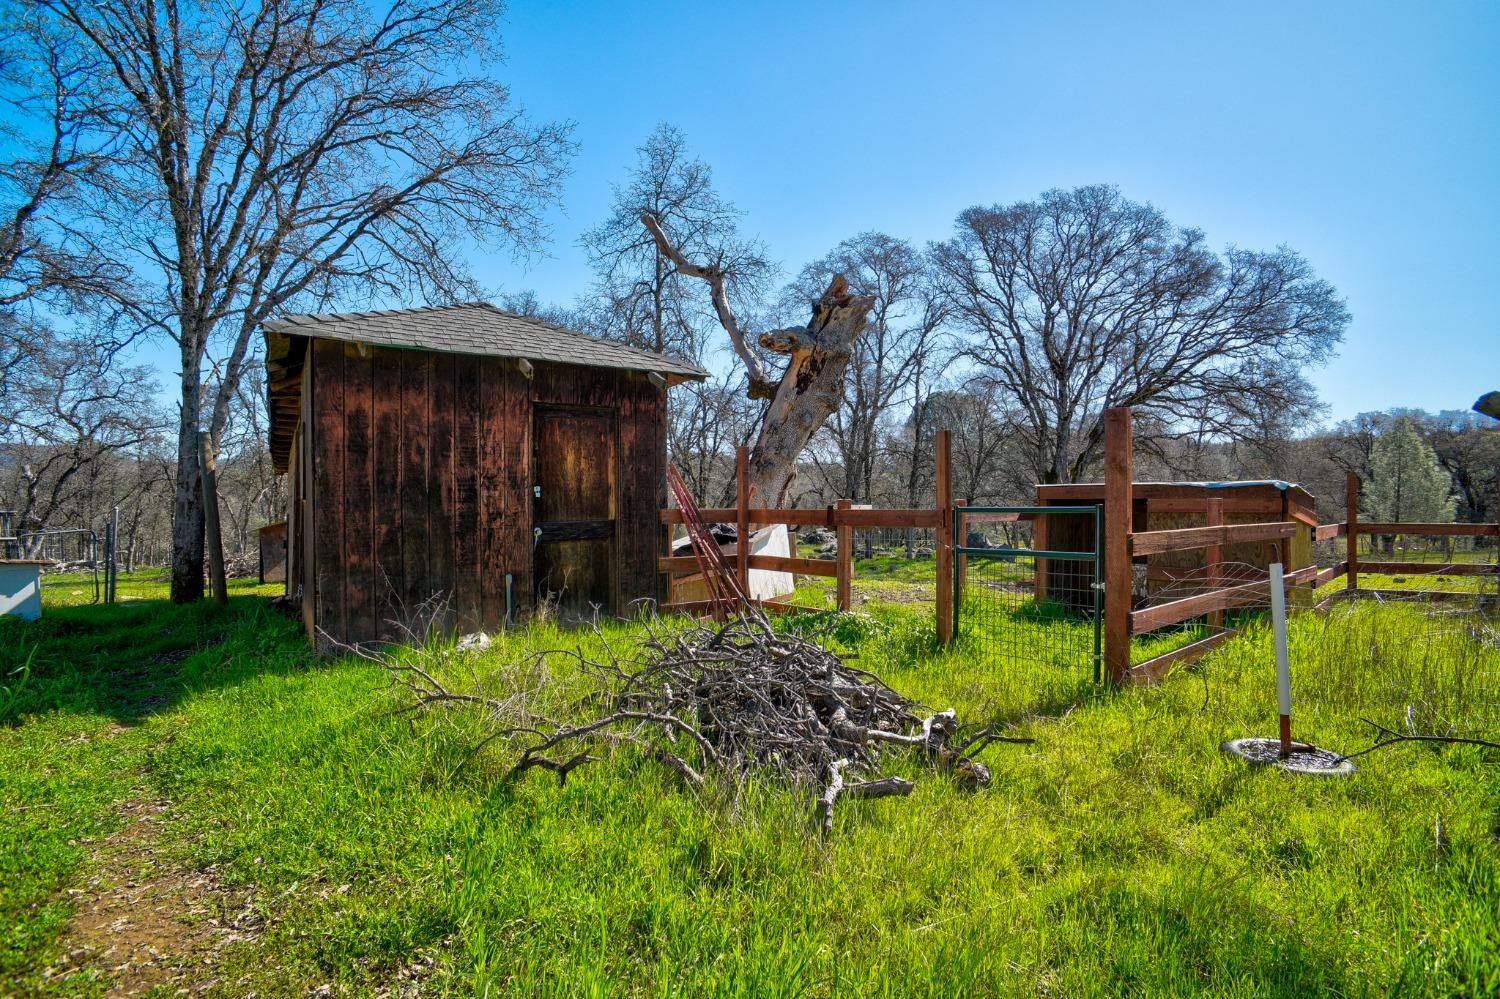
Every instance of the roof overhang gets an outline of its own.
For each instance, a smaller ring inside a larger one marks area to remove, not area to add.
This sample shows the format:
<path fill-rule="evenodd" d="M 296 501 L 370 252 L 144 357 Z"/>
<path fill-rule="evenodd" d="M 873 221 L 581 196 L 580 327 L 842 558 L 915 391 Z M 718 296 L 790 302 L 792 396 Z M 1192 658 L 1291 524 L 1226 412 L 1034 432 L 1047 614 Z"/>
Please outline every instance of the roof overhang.
<path fill-rule="evenodd" d="M 293 440 L 301 410 L 301 395 L 308 341 L 305 337 L 265 330 L 267 405 L 269 420 L 268 443 L 274 471 L 280 474 L 288 471 Z"/>

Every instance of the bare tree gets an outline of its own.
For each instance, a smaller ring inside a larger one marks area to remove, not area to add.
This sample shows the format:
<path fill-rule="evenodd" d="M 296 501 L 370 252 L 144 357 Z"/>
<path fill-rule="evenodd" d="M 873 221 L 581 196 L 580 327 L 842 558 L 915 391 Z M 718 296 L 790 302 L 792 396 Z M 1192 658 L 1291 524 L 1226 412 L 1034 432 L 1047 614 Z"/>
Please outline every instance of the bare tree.
<path fill-rule="evenodd" d="M 15 316 L 0 317 L 0 326 L 12 330 L 11 337 L 27 346 L 8 370 L 6 408 L 0 416 L 0 482 L 6 506 L 16 511 L 18 524 L 33 530 L 58 526 L 60 516 L 78 520 L 98 511 L 97 495 L 104 476 L 115 477 L 108 464 L 159 436 L 167 422 L 156 406 L 155 388 L 144 369 L 118 367 L 90 341 L 61 337 L 43 325 L 28 326 L 23 335 L 14 330 Z M 123 490 L 113 490 L 110 495 L 118 501 Z"/>
<path fill-rule="evenodd" d="M 1244 435 L 1261 413 L 1307 405 L 1307 383 L 1284 375 L 1323 362 L 1340 340 L 1350 317 L 1331 286 L 1316 278 L 1304 260 L 1289 249 L 1260 253 L 1233 248 L 1220 255 L 1206 248 L 1201 231 L 1173 227 L 1156 208 L 1126 200 L 1111 186 L 1045 192 L 1038 201 L 967 209 L 958 217 L 956 236 L 933 249 L 952 313 L 971 338 L 967 353 L 1014 401 L 1023 417 L 1018 427 L 1031 453 L 1038 482 L 1075 481 L 1102 446 L 1102 410 L 1125 405 L 1159 416 L 1168 429 L 1187 416 L 1228 436 Z"/>
<path fill-rule="evenodd" d="M 787 293 L 800 303 L 809 300 L 837 274 L 845 275 L 853 292 L 874 298 L 864 334 L 853 341 L 841 405 L 830 415 L 821 432 L 832 443 L 840 466 L 835 486 L 841 495 L 864 503 L 877 500 L 877 473 L 882 464 L 885 433 L 898 407 L 905 412 L 922 386 L 917 382 L 937 343 L 943 308 L 933 289 L 926 260 L 910 243 L 873 231 L 846 240 L 823 258 L 806 266 Z"/>
<path fill-rule="evenodd" d="M 8 155 L 0 161 L 0 308 L 11 308 L 35 299 L 74 299 L 117 293 L 126 271 L 120 264 L 100 254 L 66 224 L 60 209 L 79 182 L 103 168 L 111 152 L 88 141 L 84 124 L 86 89 L 101 67 L 49 32 L 23 7 L 0 16 L 0 122 L 0 141 Z"/>
<path fill-rule="evenodd" d="M 530 289 L 524 289 L 499 296 L 498 303 L 502 308 L 516 314 L 582 332 L 592 332 L 588 317 L 580 310 L 544 302 Z"/>
<path fill-rule="evenodd" d="M 993 384 L 981 381 L 963 387 L 931 393 L 923 418 L 932 426 L 950 428 L 952 435 L 953 486 L 956 497 L 971 505 L 981 501 L 1030 499 L 1030 476 L 1018 447 L 1011 414 L 1005 413 Z"/>
<path fill-rule="evenodd" d="M 864 328 L 875 297 L 853 293 L 843 275 L 835 275 L 822 295 L 811 303 L 812 317 L 805 326 L 768 331 L 757 338 L 760 349 L 788 360 L 776 382 L 736 317 L 729 295 L 729 276 L 716 262 L 703 264 L 689 260 L 652 215 L 643 212 L 641 220 L 655 240 L 658 249 L 683 275 L 703 280 L 709 285 L 711 302 L 735 352 L 745 367 L 750 398 L 769 398 L 750 454 L 749 489 L 752 500 L 767 506 L 779 506 L 786 498 L 804 448 L 842 401 L 845 376 L 855 342 Z"/>
<path fill-rule="evenodd" d="M 626 185 L 615 189 L 609 216 L 581 239 L 598 277 L 590 311 L 596 332 L 637 346 L 698 359 L 705 348 L 706 332 L 715 322 L 712 312 L 688 288 L 684 273 L 674 260 L 658 252 L 654 238 L 639 225 L 643 212 L 655 219 L 672 244 L 688 257 L 713 261 L 730 297 L 741 300 L 756 295 L 773 270 L 759 244 L 742 238 L 738 231 L 739 212 L 713 189 L 711 167 L 689 154 L 682 132 L 662 122 L 637 150 L 637 164 Z"/>
<path fill-rule="evenodd" d="M 743 384 L 716 379 L 704 383 L 690 382 L 674 388 L 668 423 L 668 454 L 692 492 L 706 507 L 733 505 L 736 490 L 735 450 L 748 442 L 755 432 L 758 407 L 745 397 Z"/>
<path fill-rule="evenodd" d="M 935 488 L 935 430 L 939 429 L 934 420 L 935 413 L 931 402 L 934 396 L 933 373 L 941 369 L 944 358 L 935 350 L 931 355 L 919 357 L 914 367 L 910 409 L 903 424 L 891 429 L 886 439 L 886 450 L 894 464 L 900 464 L 903 507 L 915 508 L 931 497 Z M 915 554 L 917 537 L 916 528 L 906 528 L 904 542 L 905 555 L 909 558 Z"/>
<path fill-rule="evenodd" d="M 544 236 L 540 209 L 553 198 L 569 144 L 566 127 L 528 124 L 503 87 L 481 72 L 496 55 L 500 5 L 492 0 L 399 0 L 381 5 L 351 0 L 262 0 L 258 3 L 107 0 L 40 0 L 44 32 L 103 68 L 92 80 L 80 125 L 87 143 L 117 152 L 86 187 L 87 205 L 76 231 L 91 234 L 101 256 L 132 262 L 145 290 L 131 303 L 140 322 L 176 342 L 181 371 L 174 512 L 172 597 L 189 601 L 202 596 L 202 510 L 197 491 L 196 433 L 204 422 L 218 437 L 243 374 L 257 326 L 278 311 L 379 297 L 451 300 L 478 295 L 461 259 L 464 242 L 472 238 L 528 249 Z"/>

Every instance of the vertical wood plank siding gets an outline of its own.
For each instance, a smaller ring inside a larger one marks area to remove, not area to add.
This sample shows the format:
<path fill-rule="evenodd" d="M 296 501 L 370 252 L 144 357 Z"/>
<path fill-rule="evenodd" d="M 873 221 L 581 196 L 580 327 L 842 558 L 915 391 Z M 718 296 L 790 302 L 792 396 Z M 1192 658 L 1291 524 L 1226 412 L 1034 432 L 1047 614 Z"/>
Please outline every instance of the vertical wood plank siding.
<path fill-rule="evenodd" d="M 455 592 L 455 550 L 453 525 L 456 502 L 453 437 L 457 404 L 456 399 L 454 354 L 429 354 L 432 365 L 429 377 L 429 481 L 427 526 L 428 534 L 428 587 L 430 592 L 452 596 Z M 446 617 L 437 623 L 450 630 L 454 623 L 453 613 L 456 608 L 450 606 Z"/>
<path fill-rule="evenodd" d="M 401 353 L 393 350 L 371 350 L 370 355 L 373 422 L 373 479 L 370 505 L 373 524 L 374 571 L 372 576 L 377 636 L 385 641 L 397 638 L 395 597 L 405 592 L 402 528 L 401 484 L 402 462 L 401 435 Z"/>
<path fill-rule="evenodd" d="M 483 551 L 479 530 L 481 520 L 479 482 L 480 436 L 485 419 L 480 394 L 480 359 L 470 356 L 455 356 L 454 391 L 455 397 L 453 475 L 454 505 L 452 526 L 454 549 L 454 606 L 459 630 L 466 633 L 482 628 L 486 621 L 483 610 L 481 586 Z"/>
<path fill-rule="evenodd" d="M 483 507 L 485 545 L 480 569 L 486 626 L 494 627 L 504 624 L 506 612 L 506 574 L 512 574 L 516 613 L 528 608 L 532 586 L 531 495 L 532 424 L 527 382 L 515 365 L 486 357 L 481 366 L 483 406 L 481 430 L 481 485 L 479 497 Z"/>
<path fill-rule="evenodd" d="M 312 455 L 316 445 L 312 419 L 316 358 L 309 351 L 303 369 L 298 436 L 300 449 L 298 453 L 301 509 L 304 527 L 296 541 L 300 550 L 299 586 L 302 597 L 300 605 L 304 628 L 310 638 L 314 638 L 316 631 L 316 578 L 313 572 L 317 515 L 312 478 Z"/>
<path fill-rule="evenodd" d="M 432 357 L 428 352 L 404 351 L 401 355 L 401 481 L 399 499 L 402 514 L 403 568 L 404 583 L 397 602 L 400 618 L 408 624 L 416 606 L 433 594 L 429 586 L 428 535 L 429 500 L 428 458 L 429 436 L 429 378 L 432 368 Z"/>
<path fill-rule="evenodd" d="M 476 468 L 476 550 L 480 565 L 479 607 L 482 621 L 486 624 L 504 620 L 504 573 L 509 570 L 498 568 L 504 564 L 502 546 L 503 541 L 505 458 L 499 435 L 489 432 L 490 422 L 502 419 L 506 404 L 508 376 L 503 368 L 481 362 L 477 371 L 480 387 L 479 422 L 475 426 L 477 463 Z"/>
<path fill-rule="evenodd" d="M 624 603 L 645 597 L 659 602 L 665 600 L 665 577 L 656 570 L 656 558 L 666 551 L 666 529 L 656 512 L 666 506 L 665 487 L 666 434 L 664 393 L 652 386 L 644 375 L 625 374 L 621 377 L 619 426 L 621 475 L 619 497 L 619 589 Z"/>
<path fill-rule="evenodd" d="M 341 641 L 348 633 L 344 594 L 345 571 L 344 564 L 344 410 L 343 343 L 325 340 L 315 342 L 312 352 L 314 363 L 314 454 L 313 463 L 315 531 L 314 552 L 315 591 L 317 600 L 316 623 L 318 629 L 332 639 Z"/>
<path fill-rule="evenodd" d="M 617 435 L 612 472 L 616 526 L 610 591 L 618 614 L 639 598 L 663 599 L 663 577 L 655 570 L 667 531 L 656 513 L 665 503 L 666 394 L 641 373 L 537 363 L 529 380 L 511 360 L 354 345 L 324 339 L 311 343 L 304 377 L 303 422 L 297 434 L 295 487 L 301 548 L 292 570 L 304 578 L 307 631 L 349 643 L 401 637 L 390 624 L 436 593 L 452 594 L 452 619 L 441 623 L 467 631 L 503 627 L 506 613 L 505 576 L 511 573 L 516 613 L 525 614 L 533 608 L 533 462 L 535 406 L 558 406 L 608 414 Z"/>
<path fill-rule="evenodd" d="M 373 366 L 368 350 L 362 355 L 355 344 L 343 344 L 344 458 L 344 511 L 343 566 L 345 574 L 344 598 L 348 635 L 375 635 L 379 616 L 375 566 L 375 543 L 373 510 L 374 484 L 373 417 Z"/>

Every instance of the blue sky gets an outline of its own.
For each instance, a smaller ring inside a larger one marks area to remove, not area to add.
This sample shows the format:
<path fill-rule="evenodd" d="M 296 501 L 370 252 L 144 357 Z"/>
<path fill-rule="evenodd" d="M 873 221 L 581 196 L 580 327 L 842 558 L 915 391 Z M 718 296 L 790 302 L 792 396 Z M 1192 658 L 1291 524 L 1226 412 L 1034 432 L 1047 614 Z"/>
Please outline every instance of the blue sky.
<path fill-rule="evenodd" d="M 1345 295 L 1354 318 L 1337 361 L 1310 375 L 1337 419 L 1392 406 L 1465 409 L 1483 391 L 1500 386 L 1500 284 L 1496 278 L 1500 207 L 1500 3 L 863 4 L 546 3 L 513 0 L 504 29 L 507 59 L 499 74 L 534 117 L 573 120 L 580 148 L 554 222 L 550 256 L 522 266 L 502 251 L 475 266 L 485 283 L 567 304 L 591 281 L 576 237 L 602 217 L 642 138 L 663 119 L 683 128 L 694 152 L 713 165 L 717 184 L 790 273 L 849 235 L 875 228 L 922 243 L 945 237 L 963 207 L 1029 198 L 1050 187 L 1109 181 L 1133 199 L 1152 201 L 1177 223 L 1202 228 L 1214 245 L 1293 246 Z"/>

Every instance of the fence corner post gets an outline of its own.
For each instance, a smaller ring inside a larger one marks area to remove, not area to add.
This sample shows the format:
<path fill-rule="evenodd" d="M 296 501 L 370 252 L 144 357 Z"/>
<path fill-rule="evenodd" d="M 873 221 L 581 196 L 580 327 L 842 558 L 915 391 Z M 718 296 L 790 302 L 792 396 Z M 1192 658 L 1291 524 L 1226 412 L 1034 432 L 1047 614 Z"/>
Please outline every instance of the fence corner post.
<path fill-rule="evenodd" d="M 1116 407 L 1104 411 L 1105 490 L 1104 597 L 1105 663 L 1107 676 L 1112 684 L 1121 685 L 1129 679 L 1131 651 L 1130 613 L 1133 590 L 1130 539 L 1133 526 L 1133 448 L 1131 410 L 1127 407 Z"/>
<path fill-rule="evenodd" d="M 951 469 L 951 432 L 947 429 L 939 429 L 936 434 L 935 451 L 935 505 L 938 515 L 935 550 L 936 590 L 936 631 L 938 641 L 946 646 L 953 639 L 953 525 L 954 511 Z"/>
<path fill-rule="evenodd" d="M 841 612 L 848 612 L 852 605 L 853 554 L 853 531 L 846 521 L 835 514 L 835 525 L 837 550 L 836 557 L 836 607 Z M 846 498 L 835 501 L 835 511 L 846 511 L 852 508 L 853 501 Z"/>
<path fill-rule="evenodd" d="M 1360 487 L 1358 474 L 1350 471 L 1346 477 L 1346 559 L 1347 563 L 1346 576 L 1346 590 L 1355 592 L 1358 588 L 1358 569 L 1357 564 L 1358 542 L 1358 515 L 1357 511 Z"/>

